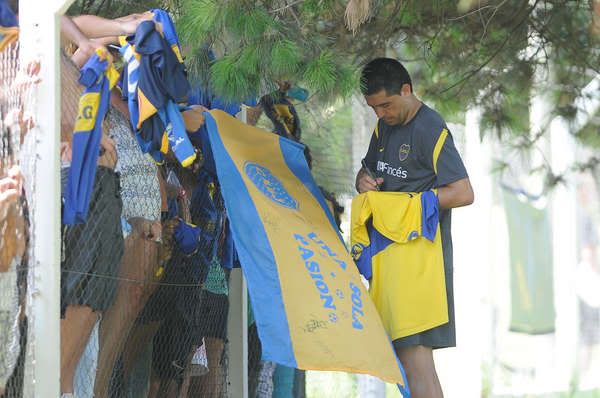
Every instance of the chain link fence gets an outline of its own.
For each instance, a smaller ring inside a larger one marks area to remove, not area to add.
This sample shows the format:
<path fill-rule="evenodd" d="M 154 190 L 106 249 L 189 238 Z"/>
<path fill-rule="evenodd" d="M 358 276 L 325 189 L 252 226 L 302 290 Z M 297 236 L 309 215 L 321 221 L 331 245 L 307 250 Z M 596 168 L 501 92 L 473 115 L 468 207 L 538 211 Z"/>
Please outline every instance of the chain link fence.
<path fill-rule="evenodd" d="M 18 37 L 18 27 L 3 26 L 0 38 L 0 396 L 7 398 L 22 397 L 34 378 L 29 369 L 34 359 L 34 343 L 30 331 L 34 320 L 31 316 L 32 296 L 35 292 L 36 282 L 33 277 L 33 269 L 37 264 L 32 250 L 35 240 L 31 216 L 34 205 L 32 200 L 35 189 L 33 182 L 36 168 L 36 154 L 37 137 L 40 133 L 31 114 L 36 107 L 35 84 L 38 80 L 39 62 L 21 63 L 21 47 Z"/>
<path fill-rule="evenodd" d="M 157 165 L 141 152 L 122 106 L 114 99 L 102 124 L 103 142 L 95 173 L 85 222 L 61 227 L 60 256 L 60 389 L 63 396 L 91 397 L 226 397 L 229 393 L 227 323 L 229 307 L 229 267 L 239 265 L 232 257 L 228 223 L 216 176 L 200 163 L 193 171 L 183 168 L 171 157 L 162 165 Z M 34 361 L 34 334 L 28 332 L 28 310 L 36 281 L 32 274 L 34 237 L 29 234 L 28 206 L 34 205 L 37 129 L 29 118 L 28 111 L 34 104 L 35 69 L 24 73 L 19 64 L 19 45 L 17 41 L 0 52 L 1 115 L 0 171 L 3 187 L 1 223 L 2 228 L 0 284 L 0 395 L 9 398 L 33 395 L 34 376 L 25 363 Z M 250 397 L 304 396 L 304 373 L 293 369 L 286 369 L 262 360 L 261 345 L 250 308 L 248 318 L 248 380 Z M 78 84 L 79 71 L 64 52 L 60 59 L 60 102 L 61 182 L 63 193 L 69 188 L 73 147 L 73 129 L 79 114 L 79 101 L 83 88 Z M 14 199 L 4 200 L 4 185 L 12 181 L 17 166 L 24 173 L 25 190 L 19 186 Z"/>
<path fill-rule="evenodd" d="M 229 283 L 230 268 L 238 266 L 218 181 L 201 144 L 196 143 L 200 162 L 191 168 L 183 168 L 171 156 L 161 165 L 154 164 L 139 148 L 120 97 L 114 94 L 103 126 L 104 142 L 98 162 L 86 222 L 62 227 L 61 290 L 61 388 L 64 393 L 74 392 L 76 397 L 226 397 L 229 393 L 228 339 Z M 61 131 L 63 191 L 68 190 L 72 133 L 81 88 L 76 84 L 77 70 L 63 54 Z M 275 382 L 278 368 L 275 364 L 262 361 L 260 342 L 251 308 L 248 312 L 248 397 L 270 397 L 278 394 Z M 278 395 L 304 397 L 303 374 L 293 369 L 278 370 L 288 374 L 283 380 L 292 388 Z M 332 194 L 327 194 L 334 210 L 343 211 Z"/>

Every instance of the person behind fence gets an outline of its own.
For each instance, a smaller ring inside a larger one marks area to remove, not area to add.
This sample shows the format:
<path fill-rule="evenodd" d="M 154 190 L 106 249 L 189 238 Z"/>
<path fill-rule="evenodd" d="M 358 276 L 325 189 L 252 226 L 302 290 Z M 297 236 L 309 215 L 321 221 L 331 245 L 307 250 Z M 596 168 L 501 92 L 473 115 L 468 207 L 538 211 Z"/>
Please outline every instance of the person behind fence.
<path fill-rule="evenodd" d="M 6 272 L 8 269 L 13 258 L 22 256 L 25 248 L 19 233 L 22 232 L 16 225 L 15 216 L 17 213 L 19 199 L 21 195 L 22 177 L 20 170 L 18 166 L 14 166 L 7 170 L 3 170 L 0 166 L 0 173 L 4 174 L 0 179 L 0 228 L 3 232 L 0 238 L 0 272 Z"/>
<path fill-rule="evenodd" d="M 197 331 L 202 337 L 207 360 L 207 374 L 192 378 L 189 390 L 188 397 L 201 396 L 209 398 L 214 397 L 221 397 L 224 381 L 222 356 L 224 352 L 227 329 L 227 319 L 229 307 L 228 269 L 233 265 L 224 265 L 224 256 L 227 226 L 226 226 L 224 205 L 220 192 L 220 188 L 216 179 L 216 175 L 209 173 L 203 168 L 198 189 L 205 190 L 196 193 L 196 202 L 204 195 L 206 214 L 210 214 L 219 223 L 218 230 L 218 239 L 214 241 L 211 251 L 211 258 L 206 278 L 202 287 L 201 303 L 199 309 L 199 327 Z"/>
<path fill-rule="evenodd" d="M 179 391 L 183 382 L 184 372 L 197 348 L 202 344 L 202 291 L 201 286 L 206 277 L 210 263 L 216 250 L 221 223 L 217 212 L 211 210 L 214 206 L 208 194 L 209 190 L 198 173 L 202 173 L 201 169 L 196 171 L 185 169 L 176 163 L 172 155 L 167 157 L 167 183 L 173 187 L 180 187 L 176 196 L 181 200 L 171 197 L 167 219 L 176 221 L 173 232 L 175 244 L 172 257 L 166 265 L 161 285 L 150 298 L 138 321 L 143 324 L 154 325 L 155 334 L 153 340 L 152 371 L 151 387 L 149 396 L 168 396 Z M 192 193 L 190 198 L 186 192 Z"/>
<path fill-rule="evenodd" d="M 161 265 L 169 256 L 169 236 L 164 236 L 161 231 L 165 227 L 160 225 L 162 197 L 159 181 L 161 177 L 155 165 L 148 158 L 143 156 L 140 148 L 129 126 L 129 109 L 121 97 L 126 100 L 125 87 L 117 91 L 113 89 L 110 96 L 111 108 L 108 113 L 107 122 L 108 133 L 115 141 L 118 158 L 116 169 L 121 178 L 120 192 L 122 199 L 121 226 L 126 239 L 119 277 L 120 281 L 116 293 L 115 301 L 105 313 L 100 326 L 100 346 L 95 390 L 97 396 L 106 396 L 116 360 L 121 353 L 124 343 L 139 312 L 144 306 L 147 299 L 157 285 L 153 283 L 160 278 Z M 134 32 L 142 22 L 152 18 L 152 13 L 143 13 L 130 15 L 111 20 L 91 15 L 84 15 L 71 18 L 63 18 L 63 30 L 79 47 L 71 59 L 79 64 L 94 47 L 118 43 L 118 36 Z M 95 374 L 96 369 L 88 369 L 88 376 Z M 164 239 L 164 244 L 158 245 L 162 234 Z M 110 279 L 112 275 L 104 275 L 100 277 Z M 89 37 L 94 39 L 92 43 L 86 42 Z M 90 377 L 90 384 L 94 384 L 94 378 Z M 121 86 L 128 84 L 125 79 Z M 137 281 L 132 286 L 131 280 Z"/>
<path fill-rule="evenodd" d="M 20 349 L 19 316 L 21 310 L 17 280 L 17 269 L 25 250 L 23 235 L 24 231 L 24 225 L 20 205 L 22 178 L 18 167 L 13 167 L 8 170 L 4 170 L 0 166 L 0 175 L 5 175 L 0 178 L 0 230 L 2 234 L 0 238 L 0 395 L 4 394 L 5 387 L 16 366 Z"/>
<path fill-rule="evenodd" d="M 437 196 L 441 210 L 440 219 L 444 269 L 449 322 L 425 331 L 400 338 L 392 337 L 395 350 L 404 367 L 413 398 L 439 398 L 443 396 L 442 389 L 435 370 L 432 349 L 456 346 L 452 281 L 452 245 L 450 231 L 451 213 L 450 209 L 471 204 L 474 197 L 472 188 L 465 168 L 443 119 L 438 113 L 423 103 L 414 95 L 412 81 L 405 67 L 395 59 L 379 58 L 371 61 L 363 68 L 361 78 L 361 90 L 368 104 L 374 111 L 379 119 L 368 148 L 363 167 L 356 176 L 356 188 L 359 193 L 371 191 L 422 192 L 437 188 Z M 379 273 L 388 275 L 385 281 L 379 280 L 381 293 L 388 295 L 397 288 L 399 281 L 394 277 L 402 267 L 395 263 Z M 378 308 L 383 319 L 392 315 L 396 306 L 383 312 Z M 373 269 L 373 283 L 378 276 Z M 393 303 L 399 306 L 411 303 Z"/>
<path fill-rule="evenodd" d="M 120 336 L 119 330 L 106 326 L 106 337 L 112 342 L 126 339 L 138 343 L 146 336 L 156 334 L 152 360 L 154 373 L 150 395 L 162 395 L 172 393 L 178 389 L 184 391 L 186 374 L 183 370 L 190 365 L 187 350 L 197 347 L 202 336 L 215 334 L 220 337 L 224 332 L 225 328 L 221 321 L 214 319 L 201 319 L 197 318 L 208 311 L 220 313 L 218 319 L 226 320 L 226 313 L 220 304 L 217 309 L 213 300 L 208 300 L 204 297 L 197 299 L 192 293 L 197 290 L 194 285 L 198 283 L 193 276 L 198 270 L 202 271 L 204 261 L 198 262 L 198 255 L 213 251 L 217 241 L 212 243 L 206 242 L 206 237 L 210 235 L 205 226 L 215 223 L 202 217 L 203 224 L 199 228 L 189 225 L 181 220 L 190 220 L 190 209 L 195 214 L 198 208 L 211 212 L 207 205 L 213 200 L 206 200 L 206 194 L 211 192 L 210 185 L 193 181 L 196 174 L 204 175 L 199 163 L 192 164 L 189 171 L 179 167 L 175 167 L 173 154 L 170 150 L 166 155 L 167 164 L 161 168 L 170 195 L 171 210 L 178 207 L 182 214 L 176 211 L 166 217 L 164 225 L 176 221 L 173 230 L 176 243 L 174 258 L 161 268 L 165 276 L 160 281 L 161 287 L 151 298 L 135 326 L 131 336 Z M 119 348 L 109 344 L 101 344 L 100 359 L 96 381 L 96 395 L 118 394 L 114 388 L 107 392 L 107 377 L 111 372 L 116 353 L 120 352 Z M 111 324 L 124 322 L 115 314 L 128 313 L 136 313 L 129 308 L 138 301 L 120 300 L 117 293 L 117 299 L 103 321 L 113 318 Z M 192 107 L 184 112 L 183 118 L 189 133 L 197 130 L 203 125 L 202 107 Z M 126 381 L 136 357 L 140 354 L 130 343 L 123 353 L 123 376 Z M 211 358 L 220 356 L 222 345 L 212 343 L 212 339 L 209 345 L 215 349 L 209 349 Z M 123 289 L 123 297 L 130 295 L 132 289 Z M 172 329 L 173 322 L 179 322 L 183 327 Z M 109 361 L 103 361 L 109 351 L 113 358 Z M 194 323 L 209 331 L 195 330 Z M 185 192 L 193 192 L 191 203 Z M 198 251 L 185 248 L 199 245 Z M 132 261 L 124 257 L 123 266 L 128 267 L 127 261 Z M 190 257 L 183 262 L 181 253 Z M 182 311 L 173 311 L 173 303 L 178 310 L 181 306 Z M 216 367 L 210 378 L 218 374 Z M 218 192 L 213 183 L 212 191 Z M 221 302 L 227 303 L 226 297 Z M 193 188 L 196 183 L 198 189 Z M 193 346 L 188 345 L 191 340 Z M 116 380 L 115 373 L 112 380 Z M 213 321 L 217 322 L 214 328 Z"/>
<path fill-rule="evenodd" d="M 62 102 L 61 127 L 63 185 L 63 197 L 81 185 L 73 184 L 87 184 L 92 189 L 89 204 L 81 205 L 82 198 L 75 197 L 75 202 L 65 202 L 63 213 L 69 225 L 64 227 L 61 287 L 61 392 L 66 396 L 73 393 L 73 380 L 76 368 L 91 331 L 101 313 L 110 307 L 116 291 L 116 279 L 123 252 L 123 238 L 120 219 L 122 204 L 120 197 L 119 178 L 114 170 L 117 160 L 115 144 L 102 125 L 107 106 L 101 100 L 94 112 L 93 125 L 82 125 L 83 121 L 89 119 L 85 113 L 85 97 L 79 98 L 83 90 L 78 84 L 78 69 L 62 54 L 61 59 L 62 72 L 61 77 Z M 79 63 L 86 62 L 80 81 L 89 80 L 89 73 L 97 73 L 105 61 L 111 68 L 111 58 L 102 44 L 92 42 L 70 18 L 64 17 L 61 21 L 61 27 L 65 37 L 79 47 L 74 56 Z M 78 140 L 74 140 L 75 134 L 94 129 L 91 136 L 100 132 L 100 146 L 82 145 L 82 135 L 77 136 Z M 91 38 L 103 36 L 106 32 L 95 32 L 94 29 L 101 29 L 104 25 L 84 26 Z M 114 35 L 123 33 L 119 24 L 113 24 Z M 90 59 L 85 53 L 92 47 L 97 48 Z M 85 181 L 88 170 L 93 179 Z M 110 93 L 100 91 L 100 95 L 108 97 Z M 97 159 L 93 165 L 85 159 Z M 114 77 L 107 75 L 111 85 Z M 83 179 L 75 180 L 76 175 L 81 175 Z"/>
<path fill-rule="evenodd" d="M 145 394 L 150 382 L 150 377 L 153 347 L 153 338 L 164 320 L 154 312 L 160 309 L 165 311 L 170 308 L 170 304 L 153 298 L 156 292 L 164 282 L 165 273 L 169 266 L 172 255 L 177 249 L 174 234 L 175 228 L 180 219 L 169 214 L 169 202 L 177 199 L 177 207 L 183 209 L 187 205 L 184 195 L 180 195 L 180 186 L 176 187 L 167 182 L 163 169 L 159 168 L 158 177 L 161 202 L 161 243 L 158 248 L 157 259 L 158 268 L 153 268 L 152 282 L 148 285 L 142 287 L 139 293 L 151 295 L 141 307 L 141 312 L 137 317 L 130 330 L 125 336 L 120 336 L 126 340 L 121 351 L 106 347 L 111 352 L 116 351 L 119 359 L 112 369 L 104 368 L 111 371 L 105 376 L 100 377 L 99 372 L 96 381 L 96 396 L 103 394 L 107 396 L 122 396 L 128 393 Z M 115 301 L 114 312 L 123 311 L 123 309 L 119 310 Z M 130 304 L 121 302 L 121 306 Z M 154 307 L 159 304 L 164 304 L 164 306 Z M 106 380 L 106 376 L 110 376 L 110 380 Z"/>
<path fill-rule="evenodd" d="M 22 395 L 28 322 L 25 310 L 29 259 L 27 255 L 27 248 L 29 244 L 29 214 L 25 196 L 24 181 L 19 163 L 28 162 L 27 154 L 21 148 L 29 130 L 34 127 L 34 118 L 27 106 L 31 105 L 29 95 L 34 85 L 40 82 L 38 75 L 41 65 L 39 61 L 24 62 L 20 51 L 18 19 L 18 1 L 0 0 L 0 121 L 2 141 L 2 155 L 0 162 L 0 242 L 0 396 L 17 397 Z"/>
<path fill-rule="evenodd" d="M 104 135 L 102 147 L 105 151 L 98 159 L 98 167 L 86 222 L 65 227 L 63 234 L 64 250 L 63 254 L 61 282 L 61 310 L 63 319 L 61 321 L 61 389 L 63 393 L 71 393 L 74 373 L 90 333 L 100 314 L 111 306 L 116 288 L 116 282 L 114 278 L 117 274 L 123 252 L 123 236 L 120 228 L 121 202 L 119 192 L 119 181 L 114 169 L 117 159 L 113 141 Z M 66 150 L 62 161 L 67 161 L 70 157 Z"/>
<path fill-rule="evenodd" d="M 193 144 L 202 152 L 202 168 L 200 175 L 204 180 L 203 185 L 210 188 L 204 194 L 208 194 L 211 198 L 206 209 L 207 214 L 219 214 L 216 218 L 221 219 L 220 234 L 205 282 L 202 287 L 201 320 L 199 330 L 203 337 L 204 346 L 200 348 L 206 352 L 207 373 L 192 378 L 187 397 L 222 397 L 225 378 L 223 373 L 224 367 L 225 345 L 227 333 L 227 319 L 229 307 L 228 271 L 239 264 L 227 218 L 217 178 L 216 169 L 208 137 L 208 132 L 203 125 L 204 120 L 202 116 L 202 125 L 188 129 Z M 187 98 L 192 109 L 182 112 L 187 125 L 194 125 L 193 120 L 199 117 L 196 107 L 201 106 L 210 109 L 220 109 L 234 116 L 242 110 L 242 102 L 228 102 L 217 96 L 207 87 L 193 86 Z M 260 115 L 259 108 L 254 99 L 250 98 L 243 103 L 247 108 L 247 124 L 255 125 Z M 253 358 L 250 354 L 249 373 L 252 374 L 252 364 L 260 359 L 260 352 Z M 215 60 L 212 51 L 206 49 L 210 61 Z M 251 392 L 252 381 L 248 384 Z M 217 204 L 214 209 L 210 204 Z"/>
<path fill-rule="evenodd" d="M 119 89 L 115 87 L 111 93 L 111 107 L 107 116 L 108 131 L 115 141 L 118 158 L 116 169 L 120 176 L 121 187 L 120 192 L 123 204 L 121 219 L 125 241 L 125 247 L 119 276 L 120 280 L 114 303 L 106 312 L 100 325 L 100 347 L 96 383 L 96 396 L 105 396 L 110 376 L 130 330 L 149 297 L 157 286 L 159 263 L 159 253 L 162 232 L 161 219 L 161 196 L 159 183 L 158 168 L 149 158 L 142 153 L 130 125 L 127 103 L 123 100 Z"/>
<path fill-rule="evenodd" d="M 27 264 L 28 224 L 27 209 L 23 186 L 24 181 L 19 163 L 23 161 L 23 157 L 19 156 L 19 151 L 26 133 L 33 126 L 30 120 L 26 120 L 24 109 L 26 94 L 32 83 L 36 83 L 40 65 L 36 62 L 29 63 L 24 68 L 19 52 L 18 2 L 1 0 L 0 5 L 0 134 L 1 138 L 0 177 L 0 396 L 20 396 L 22 389 L 22 378 L 27 324 L 25 314 L 25 300 Z"/>

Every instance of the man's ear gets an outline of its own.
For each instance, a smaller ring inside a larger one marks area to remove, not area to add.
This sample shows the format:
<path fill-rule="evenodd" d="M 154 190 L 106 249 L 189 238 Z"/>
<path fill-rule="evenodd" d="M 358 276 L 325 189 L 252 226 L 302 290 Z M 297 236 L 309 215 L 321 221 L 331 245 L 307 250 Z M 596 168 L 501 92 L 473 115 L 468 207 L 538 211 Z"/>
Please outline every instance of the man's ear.
<path fill-rule="evenodd" d="M 402 85 L 400 93 L 401 96 L 410 95 L 412 91 L 411 89 L 411 85 L 407 83 L 406 83 Z"/>

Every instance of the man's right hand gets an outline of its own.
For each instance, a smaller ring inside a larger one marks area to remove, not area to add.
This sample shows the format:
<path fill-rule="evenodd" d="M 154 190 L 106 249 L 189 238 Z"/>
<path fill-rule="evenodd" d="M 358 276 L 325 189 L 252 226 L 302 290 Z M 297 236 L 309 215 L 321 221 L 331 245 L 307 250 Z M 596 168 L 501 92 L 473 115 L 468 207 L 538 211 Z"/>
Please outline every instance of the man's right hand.
<path fill-rule="evenodd" d="M 374 179 L 368 175 L 368 173 L 362 168 L 357 175 L 356 180 L 355 186 L 358 192 L 362 193 L 370 191 L 377 191 L 379 186 L 384 182 L 383 178 L 378 178 Z"/>
<path fill-rule="evenodd" d="M 152 12 L 145 12 L 143 13 L 136 13 L 130 14 L 126 16 L 114 19 L 119 23 L 119 25 L 122 31 L 122 35 L 132 35 L 136 33 L 137 28 L 141 22 L 148 20 L 152 20 L 153 16 Z"/>
<path fill-rule="evenodd" d="M 96 50 L 100 48 L 106 58 L 107 58 L 111 64 L 114 59 L 105 46 L 100 42 L 84 37 L 76 43 L 78 48 L 70 59 L 81 69 L 85 64 L 96 52 Z"/>

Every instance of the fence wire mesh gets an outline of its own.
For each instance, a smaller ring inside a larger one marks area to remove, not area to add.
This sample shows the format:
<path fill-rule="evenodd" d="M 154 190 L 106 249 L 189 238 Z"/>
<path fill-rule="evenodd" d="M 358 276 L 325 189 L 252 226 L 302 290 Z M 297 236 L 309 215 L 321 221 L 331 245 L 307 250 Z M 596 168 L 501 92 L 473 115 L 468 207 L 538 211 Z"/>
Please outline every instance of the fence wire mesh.
<path fill-rule="evenodd" d="M 76 397 L 227 397 L 229 392 L 227 325 L 229 306 L 229 271 L 224 265 L 227 255 L 227 217 L 216 176 L 201 163 L 191 169 L 182 167 L 169 157 L 163 165 L 157 165 L 141 152 L 130 125 L 126 107 L 118 95 L 113 95 L 103 127 L 103 143 L 96 171 L 86 223 L 62 226 L 61 290 L 61 388 L 63 392 L 74 392 Z M 262 361 L 261 346 L 251 308 L 248 318 L 248 397 L 304 397 L 304 374 L 293 369 L 281 369 L 274 363 Z M 78 71 L 63 53 L 61 78 L 62 173 L 63 191 L 68 187 L 72 144 L 72 133 L 81 89 L 76 82 Z M 278 396 L 274 381 L 278 370 L 288 374 L 279 388 L 283 391 Z M 185 234 L 191 228 L 197 228 L 192 247 L 187 247 Z M 327 194 L 334 210 L 341 211 L 331 194 Z"/>
<path fill-rule="evenodd" d="M 216 176 L 200 162 L 192 169 L 184 169 L 171 157 L 159 166 L 142 152 L 131 128 L 126 104 L 113 92 L 108 112 L 102 123 L 102 141 L 85 222 L 61 226 L 60 343 L 60 386 L 63 397 L 230 397 L 228 326 L 229 298 L 229 270 L 225 268 L 227 217 Z M 0 210 L 0 398 L 33 397 L 35 349 L 44 349 L 36 346 L 31 307 L 38 281 L 33 275 L 35 238 L 30 217 L 34 205 L 37 134 L 41 134 L 30 111 L 35 108 L 35 80 L 39 65 L 30 64 L 23 68 L 19 63 L 19 45 L 16 41 L 0 51 L 0 179 L 2 185 Z M 305 397 L 304 372 L 263 361 L 260 341 L 250 307 L 248 317 L 248 397 Z M 73 154 L 73 130 L 79 114 L 79 103 L 83 88 L 78 82 L 79 70 L 63 51 L 60 60 L 60 128 L 61 180 L 63 195 L 68 190 Z M 185 234 L 194 228 L 194 246 L 188 247 Z M 333 210 L 342 211 L 332 195 L 327 194 Z"/>
<path fill-rule="evenodd" d="M 228 275 L 221 265 L 225 226 L 225 213 L 216 178 L 202 169 L 192 172 L 168 161 L 162 166 L 157 166 L 142 154 L 130 128 L 128 119 L 116 106 L 109 109 L 104 130 L 107 141 L 114 141 L 114 150 L 106 150 L 99 159 L 88 216 L 85 223 L 65 227 L 63 233 L 62 290 L 62 357 L 72 365 L 64 369 L 65 380 L 73 379 L 76 396 L 147 396 L 151 397 L 190 396 L 222 397 L 227 393 L 224 362 L 228 305 Z M 186 226 L 197 226 L 200 230 L 198 239 L 191 251 L 175 242 L 174 234 L 183 233 L 178 228 L 184 221 Z M 63 172 L 68 173 L 67 158 Z"/>
<path fill-rule="evenodd" d="M 31 293 L 35 288 L 31 275 L 35 260 L 32 254 L 33 238 L 29 215 L 32 209 L 33 177 L 35 170 L 35 135 L 39 133 L 35 127 L 31 112 L 35 105 L 35 94 L 34 85 L 39 68 L 37 63 L 22 65 L 20 61 L 20 45 L 16 34 L 12 40 L 3 37 L 0 53 L 0 397 L 11 398 L 23 397 L 23 388 L 32 382 L 32 374 L 26 374 L 26 365 L 33 360 L 33 342 L 27 334 L 33 320 L 30 317 Z"/>

